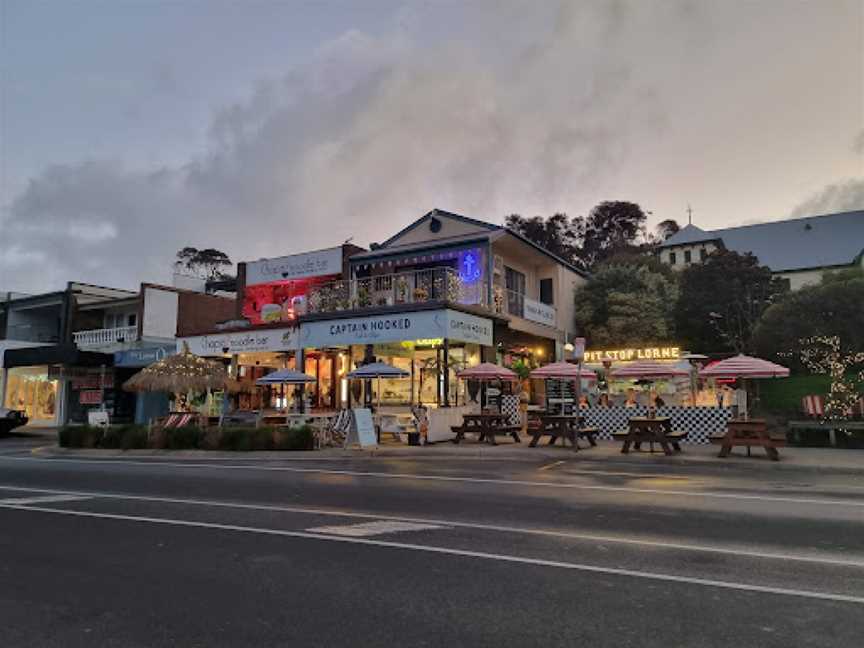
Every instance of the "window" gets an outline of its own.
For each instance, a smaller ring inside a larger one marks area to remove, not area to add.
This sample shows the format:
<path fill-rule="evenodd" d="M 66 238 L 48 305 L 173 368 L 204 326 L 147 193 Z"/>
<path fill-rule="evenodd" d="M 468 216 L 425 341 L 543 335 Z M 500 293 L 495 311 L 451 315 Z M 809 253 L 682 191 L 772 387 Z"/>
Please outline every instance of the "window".
<path fill-rule="evenodd" d="M 669 255 L 669 264 L 672 265 L 676 265 L 677 260 L 675 252 L 670 252 Z"/>
<path fill-rule="evenodd" d="M 508 313 L 522 317 L 524 313 L 524 298 L 526 283 L 526 279 L 524 274 L 505 265 L 505 284 L 507 291 L 507 305 Z"/>
<path fill-rule="evenodd" d="M 707 256 L 707 252 L 705 248 L 701 248 L 700 251 L 699 258 L 700 256 L 700 261 L 704 262 Z"/>
<path fill-rule="evenodd" d="M 554 305 L 553 280 L 552 278 L 540 279 L 540 301 L 545 304 L 550 305 Z"/>
<path fill-rule="evenodd" d="M 127 320 L 127 325 L 131 327 L 132 326 L 136 326 L 137 324 L 137 314 L 133 313 L 128 315 Z"/>
<path fill-rule="evenodd" d="M 692 261 L 692 254 L 690 250 L 685 250 L 684 253 L 684 263 L 689 265 Z"/>

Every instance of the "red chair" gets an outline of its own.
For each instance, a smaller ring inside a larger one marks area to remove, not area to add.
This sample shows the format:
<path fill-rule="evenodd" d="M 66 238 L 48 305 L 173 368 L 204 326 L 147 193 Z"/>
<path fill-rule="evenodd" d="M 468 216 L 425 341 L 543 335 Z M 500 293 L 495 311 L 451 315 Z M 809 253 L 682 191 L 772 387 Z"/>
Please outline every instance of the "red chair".
<path fill-rule="evenodd" d="M 804 414 L 811 418 L 821 418 L 824 414 L 824 398 L 820 395 L 807 395 L 802 398 L 802 410 Z"/>

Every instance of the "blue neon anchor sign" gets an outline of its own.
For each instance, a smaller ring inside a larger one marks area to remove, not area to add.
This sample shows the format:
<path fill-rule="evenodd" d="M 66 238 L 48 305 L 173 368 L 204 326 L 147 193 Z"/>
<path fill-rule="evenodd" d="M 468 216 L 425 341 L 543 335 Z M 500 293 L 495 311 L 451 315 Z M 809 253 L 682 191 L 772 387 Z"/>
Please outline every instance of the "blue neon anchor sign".
<path fill-rule="evenodd" d="M 481 265 L 478 261 L 476 252 L 472 250 L 468 250 L 461 256 L 459 264 L 459 275 L 461 280 L 466 283 L 472 283 L 478 280 L 482 274 Z"/>

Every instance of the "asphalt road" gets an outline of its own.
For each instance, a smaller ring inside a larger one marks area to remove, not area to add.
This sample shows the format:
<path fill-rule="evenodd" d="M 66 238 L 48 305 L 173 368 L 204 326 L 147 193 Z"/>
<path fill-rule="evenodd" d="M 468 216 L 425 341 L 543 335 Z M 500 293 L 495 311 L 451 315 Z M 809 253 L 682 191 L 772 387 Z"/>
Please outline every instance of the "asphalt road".
<path fill-rule="evenodd" d="M 568 457 L 560 463 L 446 459 L 396 459 L 247 461 L 105 460 L 32 457 L 27 439 L 0 439 L 0 644 L 11 646 L 616 646 L 860 646 L 864 626 L 864 483 L 859 477 L 790 472 L 765 474 L 754 468 L 717 470 L 710 467 L 592 464 Z"/>

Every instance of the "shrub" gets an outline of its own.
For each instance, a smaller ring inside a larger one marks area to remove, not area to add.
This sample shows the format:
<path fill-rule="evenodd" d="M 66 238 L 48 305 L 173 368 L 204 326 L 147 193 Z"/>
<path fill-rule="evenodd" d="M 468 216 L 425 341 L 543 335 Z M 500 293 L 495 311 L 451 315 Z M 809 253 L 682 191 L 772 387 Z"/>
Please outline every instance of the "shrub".
<path fill-rule="evenodd" d="M 67 425 L 60 429 L 58 435 L 58 442 L 61 447 L 80 448 L 93 448 L 99 446 L 104 433 L 103 428 L 87 425 Z"/>
<path fill-rule="evenodd" d="M 203 430 L 196 426 L 183 426 L 185 427 L 169 428 L 165 429 L 166 436 L 165 447 L 169 449 L 197 449 L 204 434 Z"/>
<path fill-rule="evenodd" d="M 300 427 L 288 428 L 283 428 L 279 430 L 274 434 L 275 448 L 279 450 L 312 450 L 314 447 L 314 433 L 311 426 L 305 425 Z"/>
<path fill-rule="evenodd" d="M 219 448 L 223 450 L 240 451 L 246 451 L 251 450 L 252 433 L 256 428 L 230 427 L 223 428 L 219 441 Z"/>
<path fill-rule="evenodd" d="M 123 427 L 123 432 L 121 436 L 121 449 L 125 450 L 134 449 L 142 449 L 147 447 L 148 437 L 148 431 L 146 426 L 138 425 L 128 425 Z"/>

